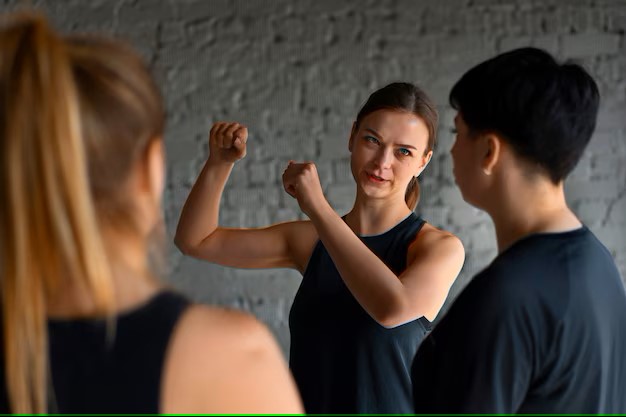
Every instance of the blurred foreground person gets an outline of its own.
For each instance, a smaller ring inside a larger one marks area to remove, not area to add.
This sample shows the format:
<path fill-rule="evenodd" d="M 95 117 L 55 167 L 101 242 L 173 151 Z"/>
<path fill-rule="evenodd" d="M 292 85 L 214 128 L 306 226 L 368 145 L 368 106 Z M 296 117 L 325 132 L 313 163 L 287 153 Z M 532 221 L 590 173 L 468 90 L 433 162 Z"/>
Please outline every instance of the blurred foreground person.
<path fill-rule="evenodd" d="M 148 252 L 159 243 L 158 231 L 164 231 L 160 203 L 164 181 L 163 129 L 164 119 L 161 97 L 140 57 L 122 43 L 96 37 L 59 37 L 38 14 L 3 15 L 0 40 L 0 268 L 2 311 L 2 385 L 0 389 L 0 412 L 23 413 L 295 413 L 303 411 L 294 384 L 278 348 L 267 329 L 247 314 L 196 305 L 160 284 L 149 267 Z"/>

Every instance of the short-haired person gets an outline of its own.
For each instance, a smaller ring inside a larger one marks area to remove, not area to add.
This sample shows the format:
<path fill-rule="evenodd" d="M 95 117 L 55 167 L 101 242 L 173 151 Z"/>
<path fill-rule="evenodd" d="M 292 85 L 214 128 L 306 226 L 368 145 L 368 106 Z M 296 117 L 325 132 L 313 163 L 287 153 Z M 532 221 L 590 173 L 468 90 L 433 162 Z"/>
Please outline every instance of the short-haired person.
<path fill-rule="evenodd" d="M 352 210 L 342 218 L 332 208 L 324 196 L 315 165 L 311 163 L 290 163 L 283 174 L 283 185 L 286 192 L 297 199 L 301 209 L 311 220 L 287 222 L 256 229 L 238 229 L 219 227 L 218 216 L 221 195 L 234 164 L 246 154 L 247 128 L 237 123 L 216 123 L 211 130 L 209 142 L 210 155 L 185 204 L 178 226 L 176 242 L 184 253 L 208 261 L 239 268 L 294 268 L 304 275 L 292 306 L 289 320 L 291 335 L 290 366 L 301 393 L 306 411 L 310 413 L 411 413 L 410 365 L 418 345 L 430 329 L 430 322 L 435 318 L 463 264 L 464 251 L 459 238 L 427 223 L 413 212 L 419 196 L 417 179 L 432 157 L 438 116 L 433 104 L 422 90 L 410 83 L 393 83 L 372 93 L 357 116 L 348 140 L 352 174 L 356 184 L 356 198 Z"/>
<path fill-rule="evenodd" d="M 412 365 L 416 413 L 626 413 L 626 296 L 622 280 L 610 253 L 567 206 L 562 183 L 578 162 L 594 131 L 599 103 L 598 89 L 592 77 L 578 65 L 558 62 L 546 52 L 532 48 L 522 48 L 499 55 L 472 68 L 454 86 L 450 95 L 450 103 L 458 112 L 455 118 L 456 140 L 451 152 L 454 162 L 454 175 L 465 201 L 488 212 L 494 223 L 499 254 L 484 270 L 475 276 L 421 346 Z"/>
<path fill-rule="evenodd" d="M 163 139 L 164 114 L 160 93 L 138 55 L 119 41 L 93 36 L 60 37 L 36 12 L 0 16 L 0 257 L 0 286 L 2 330 L 0 337 L 0 413 L 113 413 L 117 414 L 156 413 L 297 413 L 303 411 L 295 386 L 280 351 L 268 330 L 248 314 L 196 305 L 158 282 L 148 261 L 148 252 L 159 241 L 158 230 L 162 230 L 161 199 L 164 181 Z"/>

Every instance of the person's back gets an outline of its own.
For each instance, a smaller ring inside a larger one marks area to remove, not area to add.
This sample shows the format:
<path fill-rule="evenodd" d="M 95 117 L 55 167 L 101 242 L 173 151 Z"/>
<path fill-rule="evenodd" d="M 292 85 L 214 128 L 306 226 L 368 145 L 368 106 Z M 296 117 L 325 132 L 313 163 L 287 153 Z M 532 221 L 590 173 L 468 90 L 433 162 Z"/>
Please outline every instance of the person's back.
<path fill-rule="evenodd" d="M 281 358 L 267 331 L 247 315 L 233 311 L 191 304 L 185 296 L 164 289 L 142 304 L 115 316 L 115 336 L 111 337 L 109 323 L 104 319 L 78 318 L 48 319 L 48 328 L 51 383 L 46 388 L 48 399 L 47 412 L 77 414 L 96 413 L 127 414 L 195 412 L 218 413 L 244 413 L 273 412 L 280 410 L 299 412 L 298 401 L 290 384 L 285 385 L 286 370 L 280 367 Z M 11 412 L 5 379 L 0 380 L 0 413 L 6 414 Z M 6 369 L 3 361 L 0 365 L 0 374 L 5 375 Z M 247 396 L 243 402 L 239 396 L 245 391 Z"/>
<path fill-rule="evenodd" d="M 447 337 L 438 332 L 426 339 L 420 351 L 420 361 L 413 370 L 417 374 L 429 374 L 432 379 L 416 379 L 414 390 L 419 393 L 418 410 L 463 410 L 469 412 L 562 413 L 590 413 L 626 410 L 626 398 L 621 391 L 626 377 L 626 334 L 626 295 L 618 272 L 609 253 L 588 229 L 584 227 L 570 232 L 531 235 L 515 243 L 495 259 L 492 264 L 474 278 L 440 324 L 443 333 L 454 333 L 454 338 L 470 340 L 462 354 L 482 358 L 472 373 L 450 378 L 455 372 L 455 360 L 445 360 L 450 356 Z M 435 391 L 428 387 L 430 383 L 445 385 L 445 390 Z M 458 313 L 471 310 L 472 314 Z"/>
<path fill-rule="evenodd" d="M 49 345 L 48 353 L 50 361 L 51 385 L 49 389 L 49 412 L 84 414 L 96 409 L 100 413 L 159 413 L 163 367 L 170 338 L 177 323 L 191 303 L 184 297 L 169 291 L 162 291 L 143 304 L 116 316 L 113 338 L 106 320 L 81 318 L 49 319 L 47 326 Z M 2 414 L 10 412 L 7 401 L 0 401 Z M 0 383 L 1 391 L 6 395 L 4 379 Z M 0 365 L 0 374 L 4 374 L 4 366 Z"/>
<path fill-rule="evenodd" d="M 499 252 L 495 260 L 472 280 L 455 301 L 448 312 L 422 344 L 412 364 L 415 412 L 513 413 L 624 413 L 626 409 L 626 296 L 621 277 L 609 252 L 566 205 L 563 183 L 580 158 L 595 127 L 599 98 L 596 82 L 580 67 L 573 64 L 559 64 L 546 52 L 532 48 L 522 48 L 498 56 L 478 65 L 466 73 L 449 94 L 451 103 L 458 113 L 455 119 L 457 137 L 452 152 L 455 178 L 465 200 L 487 212 L 494 222 Z"/>
<path fill-rule="evenodd" d="M 570 369 L 570 363 L 576 370 L 568 391 L 571 396 L 571 402 L 564 398 L 562 407 L 555 404 L 555 414 L 558 409 L 594 413 L 605 413 L 626 412 L 626 325 L 626 291 L 618 270 L 610 253 L 595 236 L 585 228 L 586 235 L 568 243 L 571 260 L 569 298 L 568 311 L 564 312 L 564 325 L 569 324 L 561 339 L 561 348 L 564 356 L 571 361 L 562 365 L 565 375 Z M 581 407 L 571 406 L 577 402 Z"/>
<path fill-rule="evenodd" d="M 147 255 L 159 244 L 154 238 L 163 228 L 160 202 L 164 185 L 163 143 L 164 113 L 160 94 L 141 58 L 124 44 L 97 36 L 60 38 L 39 14 L 5 15 L 0 30 L 0 156 L 0 283 L 2 325 L 0 411 L 18 413 L 235 413 L 302 412 L 300 401 L 282 355 L 267 329 L 248 314 L 196 305 L 166 289 L 156 280 Z"/>

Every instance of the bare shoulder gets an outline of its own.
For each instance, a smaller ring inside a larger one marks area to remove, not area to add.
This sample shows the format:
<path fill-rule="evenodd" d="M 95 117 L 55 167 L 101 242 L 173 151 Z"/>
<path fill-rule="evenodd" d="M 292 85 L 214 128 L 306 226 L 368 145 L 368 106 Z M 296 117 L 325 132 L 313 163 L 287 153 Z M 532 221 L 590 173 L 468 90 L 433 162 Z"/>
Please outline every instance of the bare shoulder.
<path fill-rule="evenodd" d="M 272 335 L 265 325 L 248 313 L 222 308 L 199 305 L 192 305 L 177 325 L 168 350 L 162 384 L 162 404 L 164 412 L 223 413 L 301 413 L 301 403 L 281 352 Z"/>
<path fill-rule="evenodd" d="M 232 347 L 231 344 L 237 345 L 239 349 L 253 348 L 254 344 L 262 346 L 269 336 L 269 332 L 253 315 L 232 309 L 195 304 L 186 312 L 178 326 L 178 336 L 195 343 L 189 345 L 198 347 L 205 351 L 213 349 L 221 349 L 225 347 Z"/>
<path fill-rule="evenodd" d="M 288 239 L 290 250 L 300 272 L 303 274 L 316 243 L 319 239 L 318 233 L 312 222 L 308 220 L 289 222 Z"/>
<path fill-rule="evenodd" d="M 410 258 L 415 258 L 419 254 L 435 254 L 461 260 L 463 262 L 465 254 L 463 243 L 457 236 L 450 232 L 438 228 L 426 222 L 410 246 L 408 254 Z"/>

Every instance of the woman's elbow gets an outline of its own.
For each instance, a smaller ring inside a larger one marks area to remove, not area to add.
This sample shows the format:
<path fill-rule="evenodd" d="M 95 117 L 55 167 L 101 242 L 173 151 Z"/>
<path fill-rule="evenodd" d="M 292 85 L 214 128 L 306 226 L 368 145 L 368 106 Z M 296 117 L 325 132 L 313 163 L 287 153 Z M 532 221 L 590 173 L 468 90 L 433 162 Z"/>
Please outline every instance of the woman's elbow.
<path fill-rule="evenodd" d="M 382 327 L 389 329 L 401 326 L 405 324 L 423 317 L 432 322 L 443 305 L 443 301 L 440 303 L 436 302 L 432 303 L 422 303 L 421 307 L 417 309 L 415 305 L 410 306 L 406 305 L 399 305 L 394 308 L 389 308 L 373 317 Z"/>
<path fill-rule="evenodd" d="M 389 329 L 395 328 L 407 323 L 419 317 L 412 317 L 411 313 L 406 309 L 399 305 L 397 306 L 392 306 L 381 311 L 376 314 L 373 318 L 383 327 Z"/>
<path fill-rule="evenodd" d="M 378 323 L 383 327 L 387 329 L 392 329 L 403 325 L 418 318 L 401 319 L 397 317 L 394 317 L 390 318 L 386 318 L 381 320 L 377 320 Z"/>
<path fill-rule="evenodd" d="M 178 234 L 176 234 L 174 238 L 174 243 L 175 245 L 183 255 L 190 256 L 194 256 L 195 248 L 190 242 Z"/>

